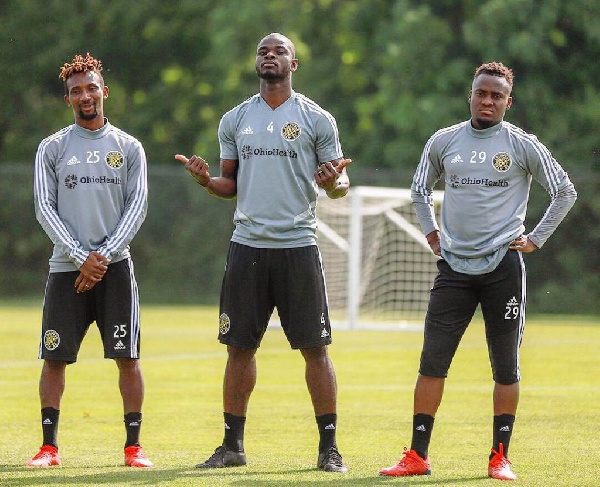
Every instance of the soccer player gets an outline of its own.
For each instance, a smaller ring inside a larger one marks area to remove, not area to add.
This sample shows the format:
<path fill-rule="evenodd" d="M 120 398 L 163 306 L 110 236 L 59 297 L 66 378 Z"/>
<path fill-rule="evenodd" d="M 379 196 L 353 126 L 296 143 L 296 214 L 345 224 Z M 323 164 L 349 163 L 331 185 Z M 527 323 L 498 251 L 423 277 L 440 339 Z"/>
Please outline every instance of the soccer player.
<path fill-rule="evenodd" d="M 139 361 L 140 342 L 139 297 L 129 245 L 145 218 L 147 207 L 146 155 L 139 141 L 111 124 L 104 116 L 104 100 L 108 97 L 109 88 L 104 84 L 101 61 L 88 54 L 84 57 L 78 54 L 59 71 L 65 90 L 64 101 L 73 111 L 75 123 L 44 139 L 40 144 L 36 155 L 34 174 L 34 193 L 36 217 L 54 245 L 45 292 L 39 358 L 44 359 L 39 386 L 42 419 L 43 445 L 27 465 L 37 467 L 60 465 L 57 437 L 60 405 L 65 386 L 66 365 L 76 361 L 81 343 L 91 323 L 95 321 L 101 334 L 105 357 L 115 359 L 119 372 L 119 386 L 123 401 L 126 438 L 124 456 L 126 465 L 136 467 L 153 467 L 139 444 L 144 384 Z"/>
<path fill-rule="evenodd" d="M 516 478 L 507 457 L 519 396 L 520 367 L 519 352 L 525 321 L 525 268 L 522 255 L 541 248 L 574 204 L 577 194 L 566 173 L 544 145 L 534 136 L 503 120 L 512 103 L 513 72 L 501 63 L 491 62 L 477 67 L 468 97 L 471 116 L 470 120 L 437 131 L 426 144 L 411 187 L 412 198 L 421 227 L 434 254 L 441 256 L 425 319 L 424 341 L 414 395 L 412 442 L 397 465 L 380 470 L 380 474 L 390 476 L 425 475 L 431 472 L 428 450 L 435 416 L 441 401 L 448 370 L 461 338 L 473 316 L 477 305 L 481 304 L 494 383 L 493 402 L 493 443 L 488 465 L 488 475 L 494 479 L 511 480 Z M 548 191 L 551 200 L 545 213 L 531 232 L 525 233 L 524 221 L 532 176 Z M 445 184 L 441 233 L 435 219 L 431 195 L 435 183 L 443 176 Z"/>
<path fill-rule="evenodd" d="M 283 329 L 292 349 L 299 349 L 305 360 L 305 376 L 312 402 L 320 436 L 317 467 L 329 472 L 348 472 L 336 445 L 336 379 L 327 347 L 331 342 L 331 331 L 321 257 L 316 242 L 316 205 L 319 186 L 332 198 L 344 197 L 350 186 L 345 166 L 351 161 L 343 158 L 337 126 L 333 116 L 305 96 L 292 90 L 292 75 L 298 68 L 294 45 L 287 37 L 273 32 L 259 42 L 256 52 L 256 71 L 260 79 L 260 92 L 229 111 L 222 117 L 219 128 L 220 156 L 220 177 L 210 177 L 208 163 L 200 157 L 175 156 L 198 182 L 211 194 L 223 198 L 238 198 L 234 217 L 235 227 L 229 248 L 220 301 L 219 341 L 227 345 L 228 357 L 224 378 L 223 395 L 225 432 L 223 442 L 207 460 L 197 465 L 198 468 L 215 468 L 245 465 L 244 428 L 249 399 L 256 382 L 256 353 L 273 310 L 277 307 Z"/>

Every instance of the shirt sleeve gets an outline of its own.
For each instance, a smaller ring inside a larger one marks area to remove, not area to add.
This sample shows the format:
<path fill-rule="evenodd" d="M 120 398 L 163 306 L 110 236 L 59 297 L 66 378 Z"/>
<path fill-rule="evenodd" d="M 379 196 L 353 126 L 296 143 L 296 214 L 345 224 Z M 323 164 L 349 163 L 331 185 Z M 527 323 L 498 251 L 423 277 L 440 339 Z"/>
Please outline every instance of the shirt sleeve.
<path fill-rule="evenodd" d="M 533 230 L 527 237 L 540 249 L 556 229 L 575 203 L 577 196 L 576 191 L 566 172 L 554 158 L 546 147 L 533 136 L 526 145 L 527 163 L 527 169 L 532 175 L 546 190 L 550 196 L 550 202 L 543 216 Z"/>
<path fill-rule="evenodd" d="M 334 117 L 330 113 L 323 111 L 316 122 L 316 134 L 315 147 L 317 156 L 320 163 L 338 159 L 343 157 L 343 153 L 340 141 L 339 140 L 339 133 L 336 121 Z"/>
<path fill-rule="evenodd" d="M 239 160 L 239 154 L 236 140 L 235 139 L 234 117 L 232 116 L 232 112 L 227 112 L 221 119 L 218 130 L 218 137 L 220 148 L 220 158 L 222 159 Z"/>
<path fill-rule="evenodd" d="M 58 186 L 57 175 L 55 171 L 55 164 L 57 156 L 51 140 L 45 139 L 40 143 L 36 155 L 34 167 L 34 201 L 36 217 L 41 226 L 55 246 L 57 250 L 67 256 L 79 269 L 87 259 L 88 253 L 82 246 L 80 242 L 73 238 L 60 216 L 57 208 L 58 192 Z"/>
<path fill-rule="evenodd" d="M 416 214 L 423 232 L 426 235 L 434 231 L 439 230 L 439 226 L 436 220 L 435 215 L 433 196 L 433 188 L 443 173 L 443 168 L 436 150 L 435 134 L 427 142 L 422 153 L 421 158 L 415 173 L 411 187 L 411 197 Z"/>
<path fill-rule="evenodd" d="M 125 204 L 124 210 L 122 215 L 112 234 L 108 236 L 102 244 L 97 250 L 98 253 L 110 259 L 115 255 L 121 254 L 128 246 L 138 231 L 146 216 L 147 212 L 147 197 L 148 193 L 147 178 L 147 165 L 145 152 L 140 142 L 136 140 L 131 149 L 131 152 L 128 158 L 128 169 Z"/>

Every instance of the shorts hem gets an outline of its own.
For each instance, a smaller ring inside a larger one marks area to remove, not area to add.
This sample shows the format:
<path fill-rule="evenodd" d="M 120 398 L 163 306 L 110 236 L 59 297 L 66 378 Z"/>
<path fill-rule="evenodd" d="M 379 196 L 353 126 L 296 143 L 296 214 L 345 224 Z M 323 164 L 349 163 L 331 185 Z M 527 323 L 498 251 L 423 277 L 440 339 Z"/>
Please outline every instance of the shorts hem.
<path fill-rule="evenodd" d="M 259 348 L 260 347 L 260 343 L 251 345 L 239 343 L 239 342 L 228 341 L 224 339 L 220 338 L 218 340 L 221 344 L 241 349 L 246 350 L 255 350 Z"/>
<path fill-rule="evenodd" d="M 330 340 L 317 342 L 313 342 L 309 344 L 294 344 L 290 343 L 290 347 L 294 350 L 297 350 L 313 348 L 317 348 L 330 345 L 332 342 L 331 338 Z"/>
<path fill-rule="evenodd" d="M 52 357 L 46 356 L 39 356 L 38 359 L 43 360 L 50 360 L 55 361 L 66 362 L 67 364 L 71 364 L 76 363 L 77 359 L 77 357 L 73 358 L 72 357 L 68 358 L 51 356 Z"/>
<path fill-rule="evenodd" d="M 443 374 L 437 373 L 426 373 L 420 370 L 418 372 L 420 376 L 435 378 L 441 378 L 445 379 L 448 377 L 448 373 Z"/>

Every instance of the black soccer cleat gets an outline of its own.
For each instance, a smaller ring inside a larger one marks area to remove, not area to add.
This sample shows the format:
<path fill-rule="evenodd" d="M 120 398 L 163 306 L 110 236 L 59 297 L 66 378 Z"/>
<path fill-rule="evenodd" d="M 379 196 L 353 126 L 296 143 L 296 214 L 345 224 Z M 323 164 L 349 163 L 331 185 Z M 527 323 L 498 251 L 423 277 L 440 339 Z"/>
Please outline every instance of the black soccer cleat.
<path fill-rule="evenodd" d="M 237 451 L 227 450 L 225 446 L 221 445 L 215 449 L 215 452 L 205 461 L 196 465 L 195 468 L 221 468 L 238 466 L 242 466 L 246 465 L 246 455 L 244 451 L 239 452 Z"/>
<path fill-rule="evenodd" d="M 343 462 L 341 454 L 334 445 L 327 450 L 319 454 L 318 458 L 317 467 L 327 472 L 332 472 L 345 473 L 349 471 L 349 469 Z"/>

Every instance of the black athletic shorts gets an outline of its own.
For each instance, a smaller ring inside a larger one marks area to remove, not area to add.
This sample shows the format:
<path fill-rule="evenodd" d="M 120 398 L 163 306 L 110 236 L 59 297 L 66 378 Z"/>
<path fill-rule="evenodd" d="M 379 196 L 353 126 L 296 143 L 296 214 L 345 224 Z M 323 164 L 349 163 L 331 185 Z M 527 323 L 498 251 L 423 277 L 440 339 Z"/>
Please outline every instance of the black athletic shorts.
<path fill-rule="evenodd" d="M 229 247 L 225 272 L 222 285 L 220 303 L 219 332 L 218 338 L 221 343 L 245 349 L 258 348 L 276 306 L 281 324 L 292 349 L 300 349 L 324 346 L 331 343 L 331 333 L 325 284 L 320 252 L 316 246 L 280 249 L 255 248 L 231 242 Z"/>
<path fill-rule="evenodd" d="M 431 293 L 425 324 L 424 341 L 419 371 L 422 375 L 436 377 L 446 377 L 459 343 L 479 304 L 480 304 L 485 324 L 486 337 L 494 382 L 507 385 L 520 381 L 519 352 L 525 320 L 525 266 L 520 252 L 509 250 L 495 271 L 481 275 L 469 275 L 453 271 L 445 260 L 438 260 L 438 272 Z"/>
<path fill-rule="evenodd" d="M 109 265 L 103 279 L 90 290 L 78 294 L 74 286 L 80 271 L 50 273 L 47 281 L 44 302 L 39 358 L 65 361 L 69 363 L 75 362 L 82 342 L 91 323 L 95 321 L 100 332 L 104 348 L 104 358 L 139 358 L 140 343 L 139 299 L 132 260 L 126 259 Z"/>

